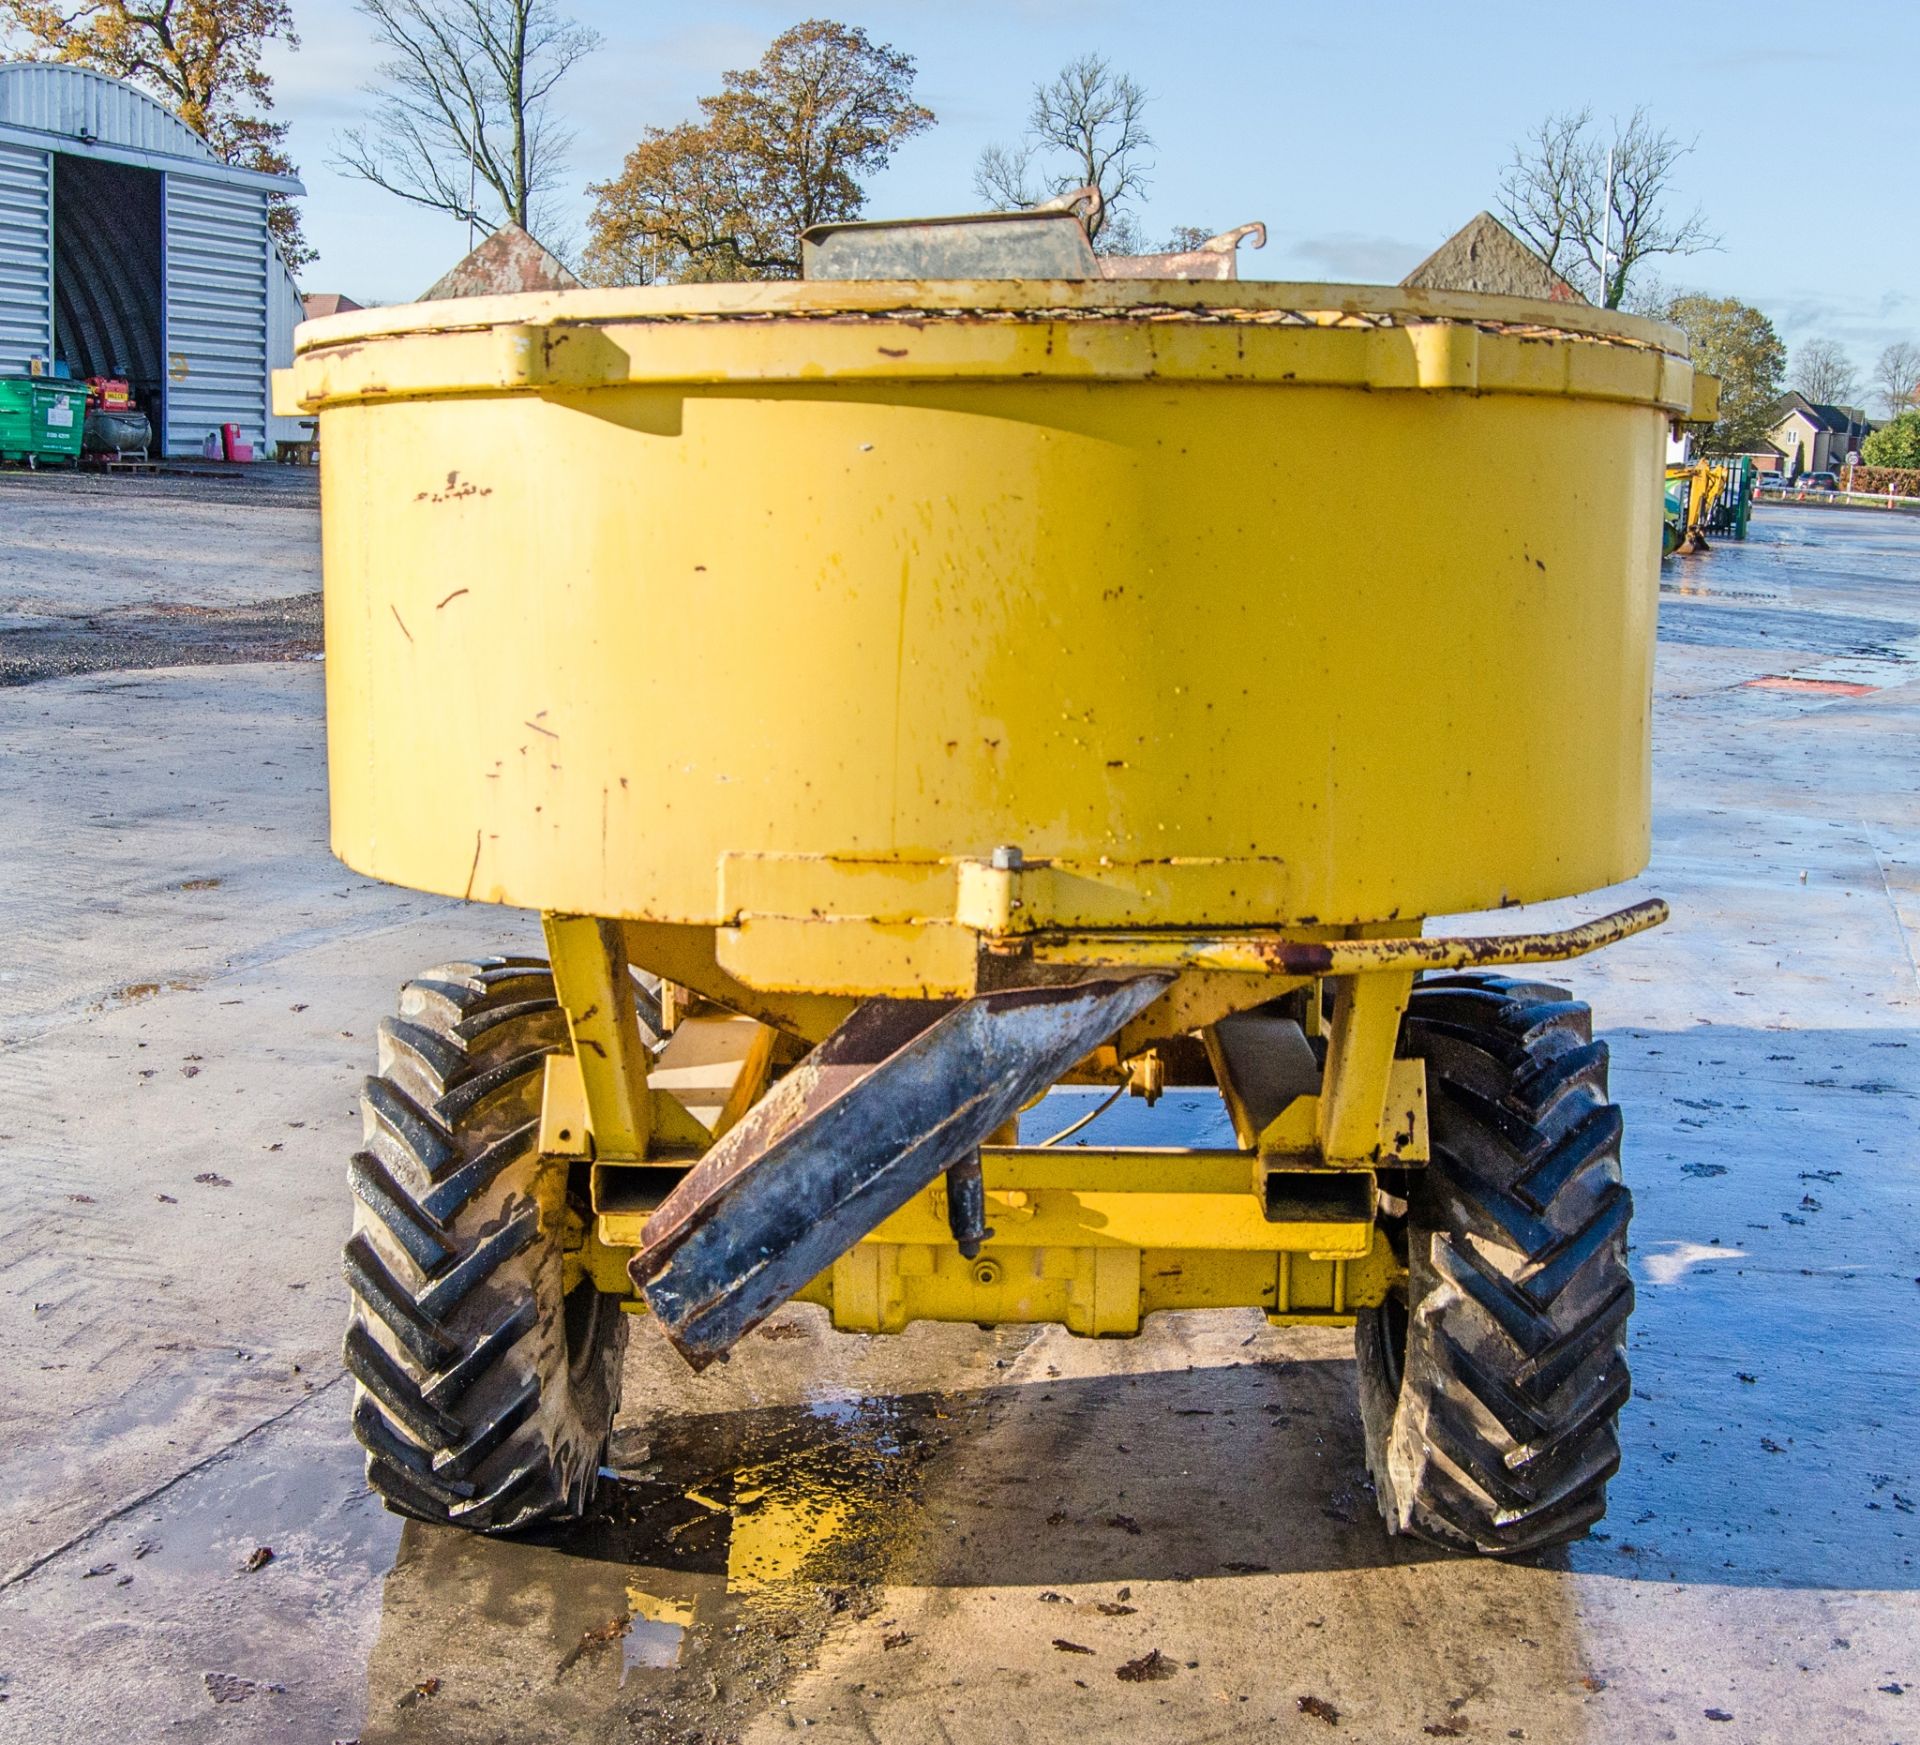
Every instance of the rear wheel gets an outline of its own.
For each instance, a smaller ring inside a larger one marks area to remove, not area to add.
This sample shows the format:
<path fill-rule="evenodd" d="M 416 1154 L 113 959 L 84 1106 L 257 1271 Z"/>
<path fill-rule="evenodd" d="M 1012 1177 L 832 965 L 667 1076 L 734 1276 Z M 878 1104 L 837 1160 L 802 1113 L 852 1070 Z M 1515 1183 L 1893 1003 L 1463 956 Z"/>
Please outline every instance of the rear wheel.
<path fill-rule="evenodd" d="M 367 1454 L 367 1482 L 392 1509 L 418 1518 L 496 1532 L 583 1510 L 592 1494 L 618 1401 L 627 1327 L 618 1299 L 599 1293 L 588 1276 L 567 1286 L 566 1251 L 580 1242 L 590 1212 L 565 1160 L 540 1156 L 537 1137 L 545 1059 L 571 1046 L 549 968 L 537 959 L 488 959 L 442 966 L 406 984 L 397 1016 L 380 1025 L 379 1070 L 363 1092 L 363 1146 L 349 1163 L 356 1218 L 344 1261 L 352 1298 L 344 1361 L 356 1380 L 353 1427 Z"/>
<path fill-rule="evenodd" d="M 1620 1177 L 1621 1115 L 1607 1098 L 1607 1046 L 1591 1040 L 1591 1012 L 1557 987 L 1490 975 L 1459 975 L 1416 983 L 1403 1029 L 1401 1052 L 1427 1064 L 1432 1158 L 1425 1168 L 1406 1172 L 1406 1215 L 1389 1229 L 1404 1245 L 1408 1276 L 1403 1290 L 1357 1319 L 1356 1342 L 1367 1459 L 1389 1530 L 1492 1555 L 1528 1552 L 1580 1538 L 1605 1512 L 1605 1484 L 1620 1464 L 1616 1418 L 1630 1391 L 1624 1332 L 1634 1296 L 1625 1253 L 1631 1198 Z"/>

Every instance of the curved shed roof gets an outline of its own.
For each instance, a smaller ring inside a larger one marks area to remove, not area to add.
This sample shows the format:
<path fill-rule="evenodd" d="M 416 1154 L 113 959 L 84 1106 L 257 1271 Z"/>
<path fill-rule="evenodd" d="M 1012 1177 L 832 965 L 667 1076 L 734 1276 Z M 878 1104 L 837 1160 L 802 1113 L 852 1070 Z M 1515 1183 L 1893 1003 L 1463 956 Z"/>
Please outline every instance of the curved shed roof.
<path fill-rule="evenodd" d="M 59 63 L 29 61 L 0 64 L 0 141 L 54 151 L 189 173 L 198 178 L 275 192 L 302 193 L 305 189 L 296 178 L 273 176 L 224 164 L 205 141 L 160 102 L 127 82 L 84 68 Z"/>

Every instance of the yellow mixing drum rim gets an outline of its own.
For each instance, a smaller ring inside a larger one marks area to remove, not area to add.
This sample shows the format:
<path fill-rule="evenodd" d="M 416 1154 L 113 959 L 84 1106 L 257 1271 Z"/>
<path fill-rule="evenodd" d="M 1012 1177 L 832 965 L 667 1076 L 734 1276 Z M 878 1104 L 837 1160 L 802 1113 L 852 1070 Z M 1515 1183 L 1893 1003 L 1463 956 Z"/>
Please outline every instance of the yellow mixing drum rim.
<path fill-rule="evenodd" d="M 1569 895 L 1633 875 L 1647 857 L 1650 688 L 1666 433 L 1696 392 L 1682 336 L 1660 325 L 1577 305 L 1357 287 L 1122 281 L 763 284 L 589 291 L 368 310 L 304 326 L 277 404 L 321 417 L 331 793 L 335 851 L 365 873 L 436 892 L 555 910 L 711 925 L 747 920 L 952 925 L 971 865 L 1009 847 L 1050 874 L 1014 927 L 1203 927 L 1376 921 Z"/>

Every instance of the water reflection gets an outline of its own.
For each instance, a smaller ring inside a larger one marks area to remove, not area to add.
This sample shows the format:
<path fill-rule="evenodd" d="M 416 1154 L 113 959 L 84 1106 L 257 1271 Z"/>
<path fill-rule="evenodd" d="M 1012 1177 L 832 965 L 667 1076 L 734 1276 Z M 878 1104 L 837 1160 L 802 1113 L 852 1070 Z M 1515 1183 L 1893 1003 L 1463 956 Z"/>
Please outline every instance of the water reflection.
<path fill-rule="evenodd" d="M 912 1514 L 916 1472 L 931 1447 L 922 1427 L 940 1415 L 939 1401 L 925 1395 L 874 1399 L 841 1395 L 806 1404 L 680 1416 L 619 1435 L 591 1518 L 511 1540 L 492 1540 L 409 1522 L 385 1592 L 381 1635 L 371 1660 L 364 1744 L 467 1739 L 510 1722 L 514 1739 L 575 1738 L 622 1716 L 644 1737 L 717 1738 L 789 1678 L 834 1618 L 857 1606 Z"/>

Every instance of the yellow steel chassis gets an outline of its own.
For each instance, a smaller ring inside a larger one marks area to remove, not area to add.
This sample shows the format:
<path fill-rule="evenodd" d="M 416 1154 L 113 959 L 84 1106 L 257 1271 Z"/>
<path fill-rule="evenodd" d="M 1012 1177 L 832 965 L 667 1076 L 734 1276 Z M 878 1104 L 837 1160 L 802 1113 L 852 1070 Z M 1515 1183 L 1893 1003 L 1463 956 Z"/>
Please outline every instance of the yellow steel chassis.
<path fill-rule="evenodd" d="M 938 1181 L 875 1229 L 802 1292 L 846 1331 L 897 1332 L 913 1321 L 1056 1322 L 1081 1335 L 1132 1335 L 1158 1309 L 1257 1307 L 1275 1323 L 1343 1324 L 1383 1299 L 1403 1269 L 1377 1224 L 1379 1170 L 1418 1167 L 1428 1158 L 1424 1065 L 1395 1057 L 1395 1038 L 1418 972 L 1562 960 L 1629 936 L 1666 917 L 1657 900 L 1563 931 L 1423 938 L 1414 924 L 1193 934 L 1023 935 L 966 929 L 973 962 L 962 983 L 992 985 L 1017 961 L 1024 981 L 1148 969 L 1179 971 L 1164 995 L 1071 1074 L 1071 1082 L 1123 1085 L 1152 1098 L 1165 1086 L 1168 1056 L 1182 1039 L 1198 1040 L 1235 1126 L 1236 1149 L 986 1146 L 982 1156 L 991 1240 L 970 1260 L 955 1245 Z M 549 1058 L 540 1127 L 542 1152 L 576 1161 L 588 1174 L 593 1217 L 570 1249 L 570 1268 L 639 1309 L 627 1269 L 650 1211 L 690 1166 L 756 1102 L 781 1066 L 827 1035 L 854 1007 L 853 998 L 751 988 L 725 965 L 740 954 L 738 931 L 548 914 L 544 928 L 574 1051 Z M 1261 1122 L 1250 1103 L 1249 1061 L 1228 1020 L 1289 996 L 1305 1033 L 1325 1037 L 1319 1084 Z M 643 1034 L 632 969 L 660 977 L 662 1045 Z M 895 950 L 851 925 L 836 928 L 835 951 Z"/>

